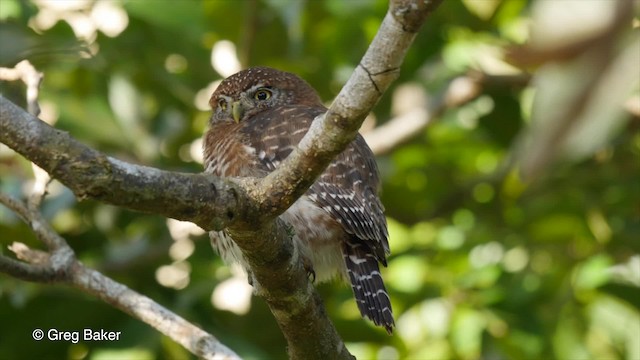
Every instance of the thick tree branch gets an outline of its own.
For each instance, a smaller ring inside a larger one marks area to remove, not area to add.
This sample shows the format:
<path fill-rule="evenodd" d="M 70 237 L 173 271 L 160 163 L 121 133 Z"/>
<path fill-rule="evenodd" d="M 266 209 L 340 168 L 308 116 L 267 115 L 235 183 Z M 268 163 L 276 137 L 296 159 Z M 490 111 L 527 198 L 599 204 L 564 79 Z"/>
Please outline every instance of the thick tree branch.
<path fill-rule="evenodd" d="M 94 199 L 133 210 L 149 213 L 159 214 L 167 217 L 194 222 L 206 230 L 221 229 L 242 215 L 244 202 L 242 198 L 243 190 L 231 181 L 203 174 L 190 174 L 173 172 L 127 163 L 105 155 L 73 139 L 68 133 L 56 129 L 28 114 L 0 94 L 0 141 L 36 164 L 71 189 L 79 199 Z"/>

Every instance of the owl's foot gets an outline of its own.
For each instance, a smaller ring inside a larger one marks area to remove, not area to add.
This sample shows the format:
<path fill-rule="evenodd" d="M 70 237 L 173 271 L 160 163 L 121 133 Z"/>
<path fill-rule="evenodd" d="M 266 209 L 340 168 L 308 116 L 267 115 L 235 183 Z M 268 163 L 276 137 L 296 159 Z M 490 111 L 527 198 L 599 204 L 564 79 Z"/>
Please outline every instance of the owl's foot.
<path fill-rule="evenodd" d="M 261 296 L 262 289 L 259 283 L 255 278 L 255 277 L 251 271 L 247 271 L 248 280 L 249 286 L 250 284 L 253 288 L 253 294 L 257 296 Z"/>
<path fill-rule="evenodd" d="M 253 287 L 255 281 L 254 278 L 253 273 L 251 271 L 247 271 L 247 278 L 249 285 L 251 285 Z"/>
<path fill-rule="evenodd" d="M 311 261 L 309 258 L 303 256 L 302 259 L 303 266 L 307 274 L 307 276 L 312 283 L 314 283 L 316 279 L 316 274 Z"/>

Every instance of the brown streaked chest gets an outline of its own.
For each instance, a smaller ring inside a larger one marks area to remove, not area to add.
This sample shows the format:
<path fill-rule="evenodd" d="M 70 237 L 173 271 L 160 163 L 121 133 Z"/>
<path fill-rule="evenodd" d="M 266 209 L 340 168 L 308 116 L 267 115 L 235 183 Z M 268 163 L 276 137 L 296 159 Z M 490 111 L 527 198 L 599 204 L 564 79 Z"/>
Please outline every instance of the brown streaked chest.
<path fill-rule="evenodd" d="M 212 173 L 218 176 L 229 177 L 240 177 L 257 176 L 260 172 L 260 165 L 257 158 L 255 148 L 251 146 L 249 141 L 246 136 L 241 131 L 243 123 L 223 123 L 212 126 L 205 135 L 203 147 L 205 171 Z"/>

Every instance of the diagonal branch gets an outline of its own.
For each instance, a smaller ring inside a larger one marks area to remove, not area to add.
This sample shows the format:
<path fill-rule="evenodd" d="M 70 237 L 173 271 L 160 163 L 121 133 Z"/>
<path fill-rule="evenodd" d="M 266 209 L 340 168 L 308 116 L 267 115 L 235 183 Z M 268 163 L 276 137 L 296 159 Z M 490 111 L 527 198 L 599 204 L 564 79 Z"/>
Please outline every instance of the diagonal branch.
<path fill-rule="evenodd" d="M 266 177 L 254 192 L 259 198 L 259 205 L 263 214 L 268 214 L 272 218 L 282 213 L 305 192 L 328 165 L 335 156 L 345 149 L 348 144 L 352 141 L 365 118 L 399 74 L 401 64 L 418 31 L 430 13 L 438 7 L 442 0 L 393 0 L 379 30 L 360 63 L 327 112 L 315 120 L 310 129 L 298 146 L 277 169 Z M 280 189 L 278 196 L 269 196 L 269 189 Z"/>
<path fill-rule="evenodd" d="M 180 344 L 197 356 L 207 359 L 239 359 L 237 355 L 214 337 L 148 298 L 140 294 L 94 270 L 88 268 L 75 258 L 75 254 L 65 241 L 53 230 L 36 209 L 31 209 L 24 203 L 0 192 L 0 202 L 12 210 L 25 222 L 29 225 L 38 238 L 45 241 L 52 253 L 29 249 L 25 244 L 15 242 L 9 247 L 24 263 L 0 254 L 0 271 L 24 280 L 49 283 L 62 283 L 70 285 L 95 296 L 137 319 L 143 321 Z"/>

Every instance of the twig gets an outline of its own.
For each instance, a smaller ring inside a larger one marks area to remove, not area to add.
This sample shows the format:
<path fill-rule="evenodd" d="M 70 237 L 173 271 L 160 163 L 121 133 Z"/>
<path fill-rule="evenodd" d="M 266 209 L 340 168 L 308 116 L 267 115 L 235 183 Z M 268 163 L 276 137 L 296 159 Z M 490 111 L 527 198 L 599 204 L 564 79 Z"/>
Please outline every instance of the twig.
<path fill-rule="evenodd" d="M 15 213 L 26 223 L 30 226 L 38 238 L 40 240 L 45 244 L 50 251 L 55 251 L 61 249 L 68 248 L 66 241 L 60 237 L 50 228 L 48 223 L 42 219 L 34 209 L 30 209 L 26 204 L 21 201 L 3 193 L 0 193 L 0 202 Z"/>
<path fill-rule="evenodd" d="M 2 255 L 0 255 L 0 273 L 4 273 L 16 278 L 27 281 L 48 283 L 58 276 L 58 275 L 53 272 L 50 267 L 46 266 L 28 264 Z"/>

